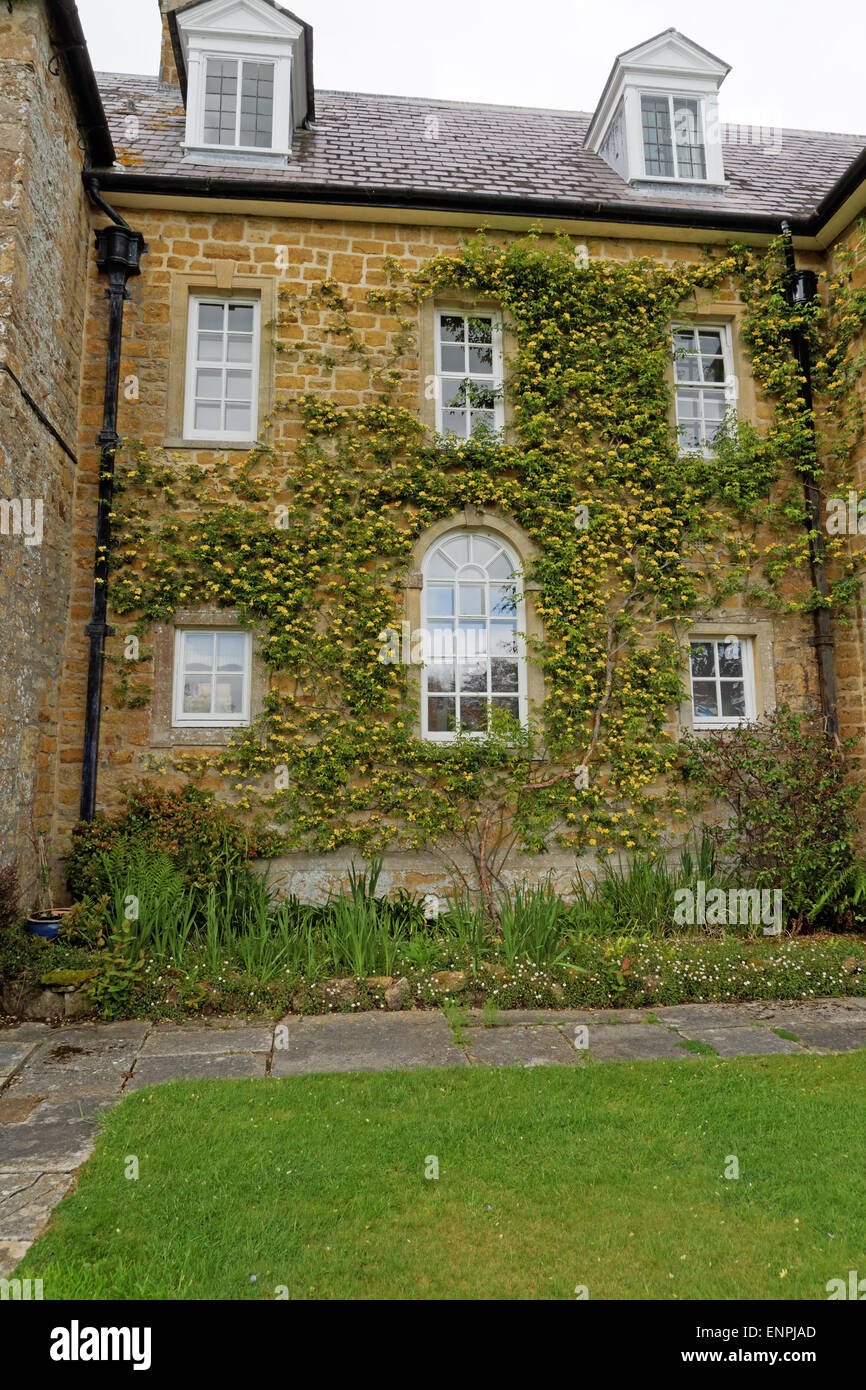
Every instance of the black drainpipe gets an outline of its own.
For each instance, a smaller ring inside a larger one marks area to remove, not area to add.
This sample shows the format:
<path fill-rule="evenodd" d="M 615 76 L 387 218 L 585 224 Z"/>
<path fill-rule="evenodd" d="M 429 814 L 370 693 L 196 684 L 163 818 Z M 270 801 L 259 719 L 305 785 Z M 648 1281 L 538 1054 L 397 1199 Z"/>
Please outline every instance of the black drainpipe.
<path fill-rule="evenodd" d="M 105 637 L 112 632 L 107 623 L 107 594 L 115 456 L 118 444 L 117 423 L 124 301 L 130 297 L 126 287 L 129 277 L 140 274 L 140 258 L 147 249 L 142 233 L 131 229 L 124 220 L 101 196 L 95 176 L 86 176 L 86 187 L 92 202 L 112 219 L 112 225 L 97 230 L 95 234 L 98 270 L 109 275 L 109 287 L 105 292 L 109 307 L 103 418 L 102 429 L 96 440 L 101 449 L 97 508 L 93 595 L 91 617 L 85 630 L 90 640 L 86 702 L 80 813 L 81 820 L 92 821 L 95 810 L 104 646 Z"/>
<path fill-rule="evenodd" d="M 810 563 L 813 586 L 823 602 L 813 610 L 814 635 L 810 642 L 816 649 L 821 705 L 828 736 L 838 741 L 838 719 L 834 646 L 829 601 L 829 585 L 825 560 L 824 499 L 816 477 L 807 471 L 802 473 L 806 505 Z M 803 305 L 813 300 L 817 292 L 817 277 L 814 271 L 807 269 L 797 270 L 791 231 L 788 222 L 781 225 L 788 278 L 787 297 L 790 305 Z M 811 353 L 808 337 L 798 330 L 792 334 L 792 345 L 803 379 L 804 412 L 811 435 L 815 439 L 814 408 L 811 375 Z"/>

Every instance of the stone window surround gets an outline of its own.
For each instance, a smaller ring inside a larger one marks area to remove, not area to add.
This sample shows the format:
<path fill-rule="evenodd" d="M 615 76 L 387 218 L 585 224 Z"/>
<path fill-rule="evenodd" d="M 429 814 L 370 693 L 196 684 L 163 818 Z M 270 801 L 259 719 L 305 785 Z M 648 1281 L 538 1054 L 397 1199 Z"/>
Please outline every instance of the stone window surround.
<path fill-rule="evenodd" d="M 156 624 L 153 630 L 153 696 L 151 710 L 150 748 L 205 747 L 227 745 L 235 733 L 249 725 L 175 727 L 172 722 L 174 673 L 175 634 L 178 628 L 223 629 L 250 631 L 241 622 L 236 610 L 202 607 L 176 609 L 173 622 Z M 252 630 L 253 645 L 250 684 L 250 721 L 263 712 L 269 685 L 269 673 L 256 648 L 257 632 Z"/>
<path fill-rule="evenodd" d="M 167 392 L 164 447 L 220 452 L 237 451 L 248 453 L 256 442 L 219 439 L 191 439 L 184 436 L 186 372 L 191 296 L 195 294 L 218 294 L 226 298 L 250 299 L 258 297 L 261 307 L 259 354 L 257 438 L 261 431 L 263 421 L 271 416 L 274 406 L 275 380 L 275 350 L 267 329 L 276 316 L 276 278 L 271 276 L 237 275 L 235 261 L 214 261 L 213 272 L 174 272 L 171 279 L 169 333 L 169 376 Z"/>
<path fill-rule="evenodd" d="M 498 540 L 506 543 L 517 555 L 524 573 L 537 554 L 537 548 L 518 525 L 503 514 L 467 505 L 463 510 L 434 524 L 419 536 L 413 547 L 411 564 L 404 578 L 404 617 L 412 633 L 421 627 L 421 593 L 423 586 L 422 563 L 429 549 L 446 535 L 463 531 L 488 532 Z M 531 580 L 523 582 L 526 646 L 526 697 L 527 711 L 530 717 L 541 710 L 546 696 L 545 680 L 538 661 L 533 659 L 534 643 L 543 639 L 543 624 L 537 612 L 535 596 L 541 587 Z M 408 670 L 408 694 L 418 704 L 411 731 L 413 737 L 423 740 L 420 703 L 422 683 L 420 668 L 413 666 Z"/>
<path fill-rule="evenodd" d="M 730 636 L 752 641 L 755 719 L 759 720 L 776 708 L 773 641 L 774 637 L 774 625 L 771 619 L 751 617 L 741 609 L 729 610 L 729 616 L 725 617 L 726 610 L 719 610 L 711 620 L 698 620 L 678 634 L 683 653 L 686 693 L 679 707 L 679 722 L 681 730 L 692 732 L 699 736 L 710 734 L 721 728 L 741 727 L 741 721 L 732 721 L 730 725 L 718 724 L 710 727 L 694 725 L 689 672 L 689 645 L 692 641 L 704 639 L 720 640 Z"/>
<path fill-rule="evenodd" d="M 443 291 L 424 300 L 420 309 L 419 334 L 419 382 L 418 403 L 420 423 L 432 432 L 436 429 L 436 399 L 427 393 L 427 384 L 435 381 L 438 376 L 436 318 L 437 311 L 495 313 L 501 323 L 501 357 L 503 388 L 502 405 L 506 439 L 513 420 L 513 410 L 508 387 L 508 367 L 517 350 L 517 341 L 513 332 L 507 327 L 501 305 L 495 298 L 480 296 L 471 291 L 457 290 L 447 292 Z"/>

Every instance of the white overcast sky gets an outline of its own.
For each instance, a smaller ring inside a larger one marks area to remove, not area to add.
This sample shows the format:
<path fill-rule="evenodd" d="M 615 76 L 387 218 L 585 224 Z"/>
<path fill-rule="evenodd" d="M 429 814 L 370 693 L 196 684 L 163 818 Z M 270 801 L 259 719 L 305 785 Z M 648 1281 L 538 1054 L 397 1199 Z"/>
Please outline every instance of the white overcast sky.
<path fill-rule="evenodd" d="M 320 88 L 592 111 L 616 54 L 673 25 L 733 66 L 721 92 L 721 117 L 726 121 L 866 134 L 866 5 L 863 0 L 729 0 L 704 7 L 688 0 L 508 0 L 289 0 L 288 6 L 314 27 L 315 85 Z M 76 0 L 96 70 L 157 73 L 160 27 L 157 0 Z"/>

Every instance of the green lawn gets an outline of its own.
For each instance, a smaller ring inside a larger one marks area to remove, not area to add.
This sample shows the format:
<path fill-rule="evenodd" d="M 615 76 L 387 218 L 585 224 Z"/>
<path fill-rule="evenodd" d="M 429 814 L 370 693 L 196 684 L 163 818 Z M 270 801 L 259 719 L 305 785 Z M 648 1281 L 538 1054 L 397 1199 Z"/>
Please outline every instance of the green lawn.
<path fill-rule="evenodd" d="M 281 1285 L 291 1298 L 573 1298 L 579 1284 L 595 1299 L 824 1299 L 826 1281 L 866 1267 L 866 1051 L 846 1055 L 584 1065 L 578 1068 L 437 1071 L 171 1084 L 134 1094 L 109 1113 L 95 1153 L 46 1234 L 34 1245 L 16 1275 L 43 1278 L 46 1299 L 273 1298 Z M 739 1158 L 739 1180 L 723 1177 L 729 1154 Z M 129 1155 L 139 1158 L 139 1180 L 125 1177 Z M 439 1180 L 424 1178 L 430 1155 L 438 1157 Z"/>

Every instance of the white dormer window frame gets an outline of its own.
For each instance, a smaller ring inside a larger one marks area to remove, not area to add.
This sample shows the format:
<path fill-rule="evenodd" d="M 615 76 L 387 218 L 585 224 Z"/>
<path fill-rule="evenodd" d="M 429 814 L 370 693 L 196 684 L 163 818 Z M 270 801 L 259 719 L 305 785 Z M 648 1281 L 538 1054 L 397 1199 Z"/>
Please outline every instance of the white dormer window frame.
<path fill-rule="evenodd" d="M 639 90 L 639 111 L 641 126 L 640 152 L 642 162 L 642 179 L 668 183 L 708 183 L 707 137 L 704 97 L 694 92 L 665 92 L 650 88 Z M 664 103 L 667 109 L 667 131 L 672 167 L 670 172 L 652 173 L 649 168 L 646 120 L 646 106 L 648 102 Z M 687 102 L 696 108 L 698 141 L 686 147 L 677 139 L 683 104 Z M 681 153 L 685 149 L 700 149 L 704 175 L 696 175 L 692 170 L 681 167 L 686 163 Z"/>
<path fill-rule="evenodd" d="M 277 11 L 260 0 L 211 0 L 176 15 L 187 73 L 185 156 L 192 161 L 250 164 L 286 164 L 290 156 L 293 127 L 297 123 L 299 95 L 294 89 L 302 77 L 298 64 L 303 27 L 283 11 Z M 250 102 L 262 114 L 271 95 L 271 138 L 266 146 L 246 137 Z M 221 137 L 214 130 L 214 82 L 223 76 Z M 255 94 L 243 89 L 257 79 L 263 79 Z M 270 89 L 265 85 L 270 74 L 274 80 Z"/>
<path fill-rule="evenodd" d="M 730 67 L 673 29 L 619 56 L 586 133 L 585 147 L 602 157 L 627 183 L 653 194 L 661 184 L 672 191 L 694 188 L 723 189 L 725 185 L 722 143 L 718 104 L 718 90 Z M 657 172 L 648 164 L 644 125 L 644 103 L 653 100 L 664 105 L 670 127 L 670 169 Z M 697 138 L 690 148 L 700 148 L 703 155 L 703 175 L 687 167 L 677 151 L 677 107 L 690 102 L 696 110 Z"/>

